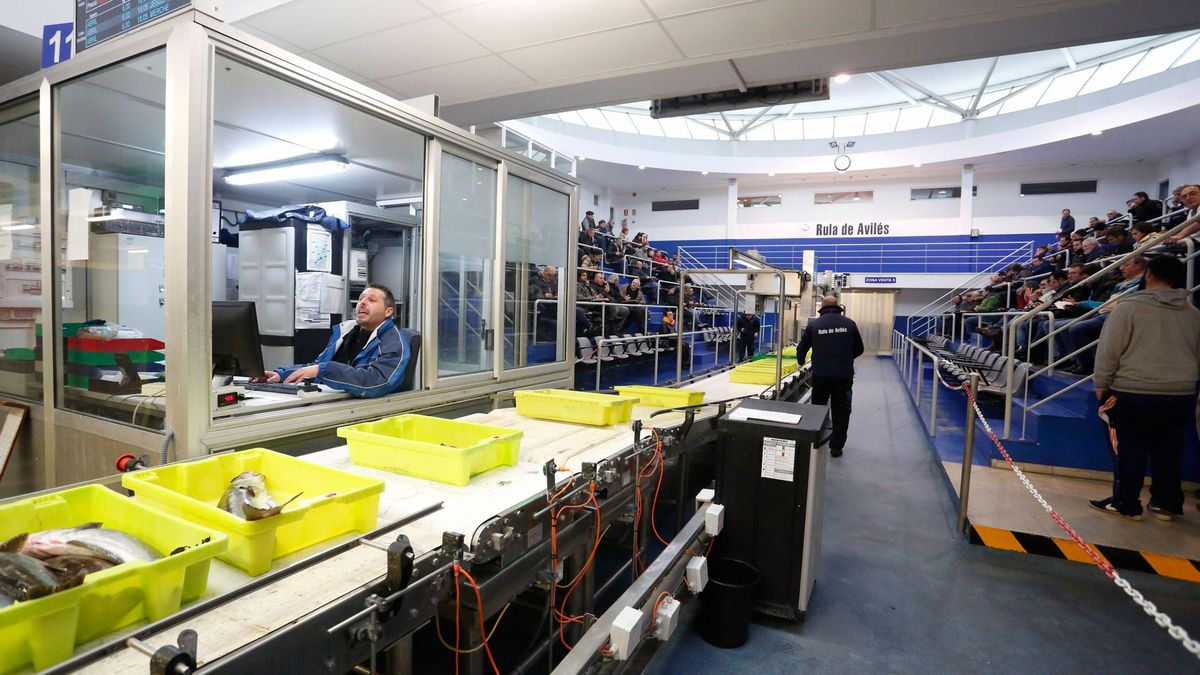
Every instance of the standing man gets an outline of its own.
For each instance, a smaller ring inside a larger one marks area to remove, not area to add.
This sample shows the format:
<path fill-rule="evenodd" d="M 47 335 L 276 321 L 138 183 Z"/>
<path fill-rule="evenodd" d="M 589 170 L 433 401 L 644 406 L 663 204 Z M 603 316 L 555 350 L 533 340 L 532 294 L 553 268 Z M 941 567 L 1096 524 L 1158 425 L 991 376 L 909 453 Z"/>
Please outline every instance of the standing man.
<path fill-rule="evenodd" d="M 855 322 L 844 316 L 835 296 L 824 296 L 818 318 L 809 321 L 802 336 L 796 352 L 797 360 L 802 368 L 810 348 L 812 352 L 812 404 L 831 406 L 833 433 L 830 441 L 831 455 L 835 457 L 841 456 L 846 441 L 851 407 L 854 371 L 853 360 L 864 353 L 864 344 Z"/>
<path fill-rule="evenodd" d="M 758 318 L 748 307 L 743 314 L 738 316 L 736 321 L 737 341 L 737 361 L 743 361 L 753 356 L 755 342 L 761 326 Z"/>
<path fill-rule="evenodd" d="M 1195 388 L 1200 376 L 1200 311 L 1188 303 L 1188 290 L 1181 288 L 1185 277 L 1184 264 L 1175 257 L 1159 256 L 1149 260 L 1144 273 L 1145 289 L 1121 299 L 1104 324 L 1098 349 L 1094 379 L 1101 417 L 1108 423 L 1115 461 L 1112 497 L 1089 502 L 1096 509 L 1141 521 L 1143 511 L 1140 498 L 1148 459 L 1154 468 L 1148 509 L 1159 520 L 1169 521 L 1183 512 L 1184 496 L 1181 487 L 1181 455 L 1195 405 Z"/>
<path fill-rule="evenodd" d="M 594 211 L 585 211 L 585 217 L 580 224 L 580 228 L 583 232 L 589 229 L 595 229 L 597 225 L 594 219 Z"/>
<path fill-rule="evenodd" d="M 1075 221 L 1069 209 L 1062 209 L 1059 232 L 1060 235 L 1070 235 L 1075 229 Z"/>

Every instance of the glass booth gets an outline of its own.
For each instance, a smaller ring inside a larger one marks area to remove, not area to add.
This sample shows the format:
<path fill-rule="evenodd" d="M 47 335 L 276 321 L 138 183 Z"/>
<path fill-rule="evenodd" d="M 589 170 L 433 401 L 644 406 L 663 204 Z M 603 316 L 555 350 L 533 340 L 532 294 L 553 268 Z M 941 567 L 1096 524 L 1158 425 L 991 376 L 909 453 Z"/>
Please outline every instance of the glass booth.
<path fill-rule="evenodd" d="M 28 487 L 49 487 L 107 474 L 116 456 L 142 448 L 179 458 L 321 430 L 417 408 L 467 401 L 514 388 L 567 385 L 571 380 L 572 302 L 564 281 L 572 278 L 577 183 L 571 178 L 247 35 L 197 11 L 188 11 L 94 48 L 41 73 L 0 87 L 0 375 L 0 397 L 28 406 L 34 431 L 13 456 Z M 326 385 L 304 396 L 235 389 L 275 368 L 313 362 L 339 327 L 354 327 L 357 299 L 369 284 L 389 287 L 396 301 L 393 322 L 411 342 L 411 365 L 397 390 L 384 396 L 356 396 Z"/>

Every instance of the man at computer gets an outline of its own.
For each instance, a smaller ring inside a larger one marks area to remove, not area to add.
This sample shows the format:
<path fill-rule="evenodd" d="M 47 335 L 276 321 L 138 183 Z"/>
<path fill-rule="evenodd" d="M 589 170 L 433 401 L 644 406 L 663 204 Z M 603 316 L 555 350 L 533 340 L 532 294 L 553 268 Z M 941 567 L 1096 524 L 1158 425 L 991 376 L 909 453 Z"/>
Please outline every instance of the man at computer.
<path fill-rule="evenodd" d="M 401 387 L 410 354 L 409 348 L 393 318 L 395 311 L 395 300 L 391 291 L 381 284 L 371 283 L 361 293 L 356 306 L 356 316 L 335 326 L 329 342 L 314 363 L 304 365 L 298 364 L 265 373 L 268 382 L 296 383 L 309 380 L 343 391 L 353 396 L 370 398 L 388 395 Z"/>

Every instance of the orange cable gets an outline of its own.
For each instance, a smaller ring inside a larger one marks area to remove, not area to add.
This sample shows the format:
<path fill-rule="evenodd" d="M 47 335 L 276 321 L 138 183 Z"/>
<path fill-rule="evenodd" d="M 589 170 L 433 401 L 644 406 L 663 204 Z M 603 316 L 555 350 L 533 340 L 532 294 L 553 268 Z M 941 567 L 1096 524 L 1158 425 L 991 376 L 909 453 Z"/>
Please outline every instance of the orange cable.
<path fill-rule="evenodd" d="M 464 576 L 474 589 L 477 602 L 477 615 L 481 630 L 481 635 L 485 652 L 492 667 L 496 675 L 501 675 L 490 649 L 486 627 L 484 623 L 483 612 L 483 605 L 479 588 L 472 576 L 467 570 L 462 568 L 458 563 L 454 565 L 456 576 L 460 573 Z M 458 594 L 458 585 L 456 582 L 456 599 Z M 456 667 L 458 662 L 456 657 Z"/>

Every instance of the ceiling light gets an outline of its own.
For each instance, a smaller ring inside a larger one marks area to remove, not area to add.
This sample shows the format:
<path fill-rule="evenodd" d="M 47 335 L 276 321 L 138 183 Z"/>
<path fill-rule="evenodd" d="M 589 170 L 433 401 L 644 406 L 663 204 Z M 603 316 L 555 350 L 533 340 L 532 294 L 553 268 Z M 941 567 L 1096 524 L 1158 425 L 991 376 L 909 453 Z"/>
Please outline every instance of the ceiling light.
<path fill-rule="evenodd" d="M 128 249 L 127 253 L 132 254 L 145 254 L 149 253 L 149 249 L 140 248 L 138 249 Z"/>
<path fill-rule="evenodd" d="M 704 170 L 700 172 L 702 173 L 700 174 L 704 175 L 708 175 L 710 171 Z"/>
<path fill-rule="evenodd" d="M 859 201 L 861 199 L 859 193 L 855 192 L 852 199 L 855 201 Z"/>
<path fill-rule="evenodd" d="M 945 190 L 938 190 L 937 194 L 947 194 L 947 191 Z"/>
<path fill-rule="evenodd" d="M 1019 197 L 1023 197 L 1026 195 L 1023 193 L 1019 193 Z"/>
<path fill-rule="evenodd" d="M 327 175 L 344 171 L 348 168 L 349 164 L 344 156 L 321 154 L 256 165 L 230 168 L 226 169 L 223 178 L 226 183 L 233 185 L 247 185 L 271 182 L 280 182 L 301 178 Z"/>
<path fill-rule="evenodd" d="M 1091 132 L 1091 135 L 1096 136 L 1102 135 L 1103 131 L 1101 130 L 1096 130 Z"/>
<path fill-rule="evenodd" d="M 11 225 L 7 225 L 0 228 L 6 231 L 20 231 L 34 229 L 38 226 L 31 224 L 13 224 Z"/>
<path fill-rule="evenodd" d="M 577 160 L 580 161 L 585 161 L 587 157 L 583 156 L 577 156 Z"/>
<path fill-rule="evenodd" d="M 637 168 L 640 170 L 644 170 L 646 167 L 643 165 L 639 165 Z"/>
<path fill-rule="evenodd" d="M 832 82 L 840 84 L 843 84 L 851 80 L 851 75 L 843 73 L 837 75 L 832 78 Z"/>
<path fill-rule="evenodd" d="M 769 172 L 767 175 L 772 177 L 775 176 L 775 172 Z"/>
<path fill-rule="evenodd" d="M 922 164 L 920 163 L 915 163 L 911 166 L 913 166 L 913 168 L 921 168 Z"/>

